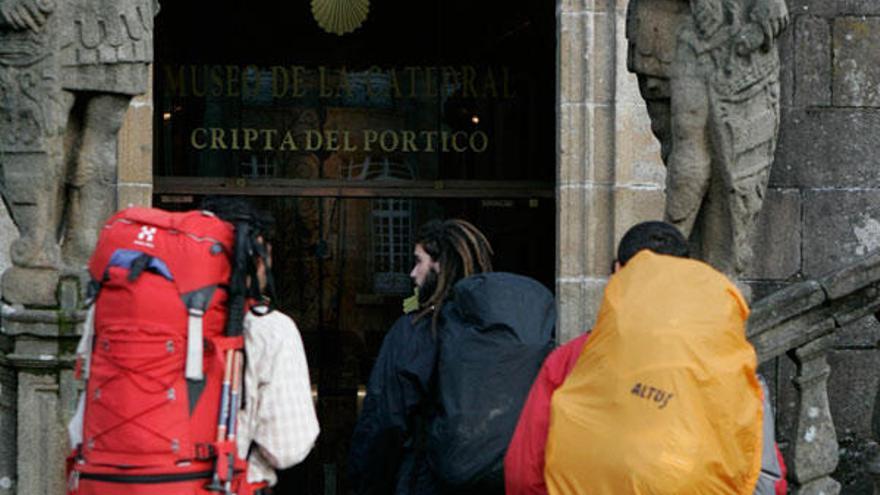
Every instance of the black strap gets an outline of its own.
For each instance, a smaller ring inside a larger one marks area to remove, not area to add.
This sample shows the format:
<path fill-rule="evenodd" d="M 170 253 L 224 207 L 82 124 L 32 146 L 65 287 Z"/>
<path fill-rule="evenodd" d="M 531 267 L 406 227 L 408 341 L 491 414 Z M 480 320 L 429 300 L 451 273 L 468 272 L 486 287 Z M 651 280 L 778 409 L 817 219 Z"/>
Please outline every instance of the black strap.
<path fill-rule="evenodd" d="M 256 282 L 255 276 L 250 267 L 253 263 L 251 256 L 251 226 L 245 221 L 235 222 L 235 241 L 233 250 L 232 269 L 229 286 L 227 324 L 225 330 L 226 336 L 236 336 L 241 335 L 243 329 L 242 325 L 248 291 L 246 284 L 246 278 L 249 274 L 252 278 L 252 282 Z"/>
<path fill-rule="evenodd" d="M 94 279 L 90 279 L 87 285 L 86 292 L 86 298 L 84 302 L 84 308 L 88 308 L 95 302 L 100 291 L 102 287 L 103 281 L 107 281 L 108 275 L 106 269 L 102 281 L 99 281 Z"/>
<path fill-rule="evenodd" d="M 150 264 L 153 258 L 150 254 L 143 253 L 132 261 L 129 273 L 127 278 L 129 282 L 135 282 L 141 275 L 144 271 Z"/>

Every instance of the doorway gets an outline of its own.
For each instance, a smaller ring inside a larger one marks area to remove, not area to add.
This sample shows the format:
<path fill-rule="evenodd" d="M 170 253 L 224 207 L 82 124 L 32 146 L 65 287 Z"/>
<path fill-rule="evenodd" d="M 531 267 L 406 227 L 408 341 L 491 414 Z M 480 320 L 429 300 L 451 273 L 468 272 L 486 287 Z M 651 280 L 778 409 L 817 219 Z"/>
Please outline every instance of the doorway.
<path fill-rule="evenodd" d="M 412 240 L 419 225 L 432 218 L 466 218 L 484 231 L 495 249 L 494 267 L 535 277 L 553 291 L 555 271 L 555 100 L 555 5 L 526 1 L 431 0 L 414 9 L 411 4 L 397 0 L 370 3 L 366 16 L 354 11 L 343 22 L 320 17 L 319 1 L 278 3 L 265 0 L 216 0 L 166 3 L 156 20 L 154 205 L 168 209 L 194 209 L 204 195 L 226 194 L 246 196 L 275 217 L 274 266 L 280 308 L 297 322 L 305 343 L 322 432 L 315 448 L 303 464 L 280 474 L 279 493 L 348 494 L 345 470 L 348 444 L 366 381 L 386 331 L 402 311 L 402 299 L 411 294 Z"/>

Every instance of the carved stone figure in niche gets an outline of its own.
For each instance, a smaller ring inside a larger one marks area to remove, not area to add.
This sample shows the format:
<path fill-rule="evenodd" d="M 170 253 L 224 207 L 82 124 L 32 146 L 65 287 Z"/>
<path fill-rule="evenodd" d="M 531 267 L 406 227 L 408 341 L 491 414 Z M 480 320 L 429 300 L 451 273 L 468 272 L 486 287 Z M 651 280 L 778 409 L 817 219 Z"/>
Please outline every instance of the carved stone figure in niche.
<path fill-rule="evenodd" d="M 9 301 L 36 304 L 50 303 L 59 268 L 82 269 L 96 241 L 100 225 L 114 211 L 117 161 L 117 135 L 132 96 L 146 92 L 148 81 L 148 65 L 152 60 L 153 17 L 159 5 L 153 0 L 0 0 L 0 189 L 20 234 L 10 250 L 13 267 L 3 275 L 3 297 Z"/>
<path fill-rule="evenodd" d="M 661 144 L 661 155 L 667 167 L 667 199 L 665 220 L 679 227 L 690 239 L 703 259 L 730 275 L 741 276 L 751 260 L 750 241 L 763 200 L 776 146 L 780 117 L 779 94 L 779 64 L 776 41 L 789 22 L 785 0 L 630 0 L 627 22 L 627 37 L 629 41 L 628 69 L 637 74 L 641 93 L 647 104 L 653 132 Z"/>

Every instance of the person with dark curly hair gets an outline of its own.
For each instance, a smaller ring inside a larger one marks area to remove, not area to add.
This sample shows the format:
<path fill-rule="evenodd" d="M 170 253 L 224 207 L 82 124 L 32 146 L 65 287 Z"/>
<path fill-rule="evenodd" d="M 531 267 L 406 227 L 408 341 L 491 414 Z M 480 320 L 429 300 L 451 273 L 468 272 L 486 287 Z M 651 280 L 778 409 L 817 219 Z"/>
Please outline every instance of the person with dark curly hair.
<path fill-rule="evenodd" d="M 414 248 L 415 263 L 410 275 L 418 291 L 418 308 L 398 319 L 386 336 L 370 377 L 366 398 L 353 435 L 348 467 L 355 494 L 503 493 L 503 457 L 528 389 L 552 344 L 556 307 L 551 293 L 534 280 L 513 274 L 493 272 L 491 243 L 481 231 L 465 220 L 430 221 L 418 231 Z"/>

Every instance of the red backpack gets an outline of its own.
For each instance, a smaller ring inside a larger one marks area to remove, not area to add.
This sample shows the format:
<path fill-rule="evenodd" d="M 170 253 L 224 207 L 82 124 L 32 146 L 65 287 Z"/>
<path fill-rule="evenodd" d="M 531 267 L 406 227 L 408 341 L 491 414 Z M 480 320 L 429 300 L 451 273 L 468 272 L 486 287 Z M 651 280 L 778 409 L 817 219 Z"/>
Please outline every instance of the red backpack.
<path fill-rule="evenodd" d="M 70 461 L 69 495 L 189 495 L 219 493 L 251 494 L 255 488 L 246 482 L 247 462 L 238 458 L 234 440 L 236 416 L 238 410 L 231 373 L 241 382 L 242 336 L 223 336 L 228 314 L 227 297 L 235 233 L 232 225 L 207 212 L 172 213 L 149 208 L 131 208 L 115 214 L 104 226 L 89 266 L 91 278 L 90 293 L 94 298 L 94 326 L 79 367 L 86 384 L 82 441 Z"/>

